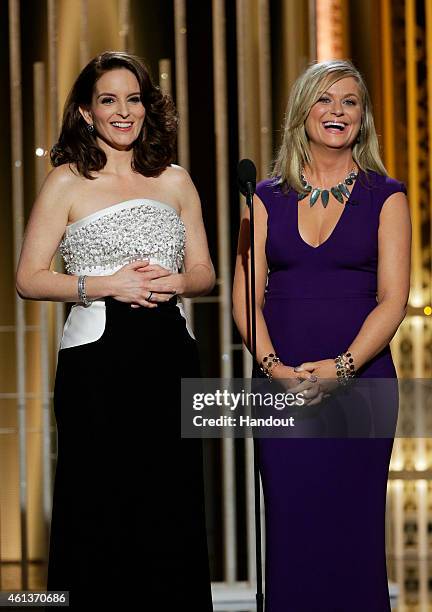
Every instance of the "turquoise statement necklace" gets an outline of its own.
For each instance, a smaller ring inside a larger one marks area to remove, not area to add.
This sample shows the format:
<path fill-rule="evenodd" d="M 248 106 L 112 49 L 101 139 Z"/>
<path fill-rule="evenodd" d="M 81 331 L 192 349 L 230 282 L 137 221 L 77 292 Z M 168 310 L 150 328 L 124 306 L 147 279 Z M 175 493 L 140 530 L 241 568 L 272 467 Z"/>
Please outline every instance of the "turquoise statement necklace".
<path fill-rule="evenodd" d="M 310 199 L 309 203 L 311 208 L 318 200 L 320 195 L 323 207 L 326 208 L 328 204 L 330 192 L 334 196 L 336 200 L 342 204 L 344 203 L 344 197 L 348 199 L 350 196 L 350 190 L 346 187 L 353 184 L 358 175 L 358 171 L 354 168 L 346 177 L 344 181 L 328 189 L 324 189 L 311 186 L 306 179 L 303 172 L 301 174 L 301 182 L 306 192 L 306 193 L 298 193 L 298 202 L 310 195 Z"/>

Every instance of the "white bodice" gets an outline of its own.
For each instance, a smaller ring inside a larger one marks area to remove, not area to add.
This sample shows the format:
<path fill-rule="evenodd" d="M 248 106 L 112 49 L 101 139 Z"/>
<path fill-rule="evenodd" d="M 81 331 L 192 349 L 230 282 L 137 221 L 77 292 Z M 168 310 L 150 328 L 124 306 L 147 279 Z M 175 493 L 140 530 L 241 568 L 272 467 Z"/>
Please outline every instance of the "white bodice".
<path fill-rule="evenodd" d="M 139 259 L 147 258 L 174 272 L 180 270 L 183 262 L 185 242 L 185 227 L 178 213 L 173 207 L 158 201 L 146 199 L 135 199 L 118 203 L 102 209 L 67 226 L 59 248 L 65 263 L 65 270 L 71 274 L 97 274 L 110 273 L 129 262 Z"/>
<path fill-rule="evenodd" d="M 143 198 L 124 201 L 101 209 L 67 226 L 59 247 L 68 274 L 77 275 L 99 276 L 112 274 L 126 264 L 141 259 L 148 259 L 151 264 L 158 264 L 174 273 L 179 272 L 183 264 L 186 235 L 185 227 L 177 211 L 170 205 L 155 200 Z M 101 337 L 105 327 L 106 316 L 104 299 L 96 300 L 87 308 L 78 303 L 74 304 L 65 324 L 60 348 L 66 348 L 94 341 Z M 178 296 L 177 305 L 182 315 L 186 319 L 182 301 Z M 186 320 L 188 332 L 193 337 L 193 333 Z"/>

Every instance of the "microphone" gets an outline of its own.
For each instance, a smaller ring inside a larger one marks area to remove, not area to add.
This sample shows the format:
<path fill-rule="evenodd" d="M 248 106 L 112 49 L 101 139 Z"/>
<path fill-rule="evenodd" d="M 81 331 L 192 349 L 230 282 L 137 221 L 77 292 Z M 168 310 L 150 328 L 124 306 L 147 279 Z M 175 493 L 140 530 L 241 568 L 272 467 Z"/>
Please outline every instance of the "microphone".
<path fill-rule="evenodd" d="M 256 303 L 255 280 L 255 257 L 254 234 L 254 208 L 253 197 L 256 187 L 256 168 L 254 163 L 249 159 L 242 159 L 238 165 L 238 187 L 240 191 L 246 198 L 246 203 L 249 208 L 250 214 L 249 232 L 250 234 L 250 259 L 251 263 L 250 270 L 251 301 L 252 311 L 250 322 L 251 329 L 250 333 L 251 341 L 251 349 L 254 366 L 257 362 L 256 355 Z M 262 572 L 261 527 L 260 486 L 259 463 L 259 449 L 256 438 L 254 436 L 253 443 L 254 499 L 255 533 L 256 573 L 257 579 L 256 602 L 256 608 L 257 612 L 263 612 L 264 608 L 264 602 Z M 254 375 L 254 371 L 252 371 L 252 378 Z"/>
<path fill-rule="evenodd" d="M 256 184 L 256 168 L 254 163 L 249 159 L 242 159 L 238 165 L 238 187 L 241 193 L 246 196 L 252 197 L 255 192 Z"/>

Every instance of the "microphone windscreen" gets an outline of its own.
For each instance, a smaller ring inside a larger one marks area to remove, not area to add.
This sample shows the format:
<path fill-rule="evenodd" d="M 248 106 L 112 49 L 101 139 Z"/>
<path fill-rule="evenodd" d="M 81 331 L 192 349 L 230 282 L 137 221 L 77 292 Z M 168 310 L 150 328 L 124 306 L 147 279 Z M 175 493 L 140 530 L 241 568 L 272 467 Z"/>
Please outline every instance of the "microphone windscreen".
<path fill-rule="evenodd" d="M 254 193 L 256 184 L 256 169 L 255 164 L 251 160 L 246 158 L 241 160 L 238 165 L 238 183 L 239 189 L 243 195 L 249 194 L 248 183 L 252 186 Z"/>

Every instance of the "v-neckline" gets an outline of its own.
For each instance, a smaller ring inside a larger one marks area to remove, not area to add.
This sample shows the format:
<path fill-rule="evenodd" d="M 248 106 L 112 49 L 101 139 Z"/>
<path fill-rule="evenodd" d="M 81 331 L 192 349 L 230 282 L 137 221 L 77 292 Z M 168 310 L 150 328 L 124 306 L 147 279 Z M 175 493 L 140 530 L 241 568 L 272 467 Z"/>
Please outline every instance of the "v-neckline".
<path fill-rule="evenodd" d="M 296 223 L 297 235 L 301 242 L 309 248 L 314 250 L 318 250 L 330 241 L 341 222 L 345 214 L 346 209 L 349 204 L 352 197 L 357 188 L 357 184 L 359 181 L 362 170 L 359 169 L 358 174 L 351 191 L 350 196 L 345 202 L 342 213 L 339 218 L 336 224 L 333 228 L 330 234 L 320 245 L 314 246 L 306 242 L 301 235 L 299 227 L 299 207 L 302 202 L 297 200 L 296 217 Z"/>

